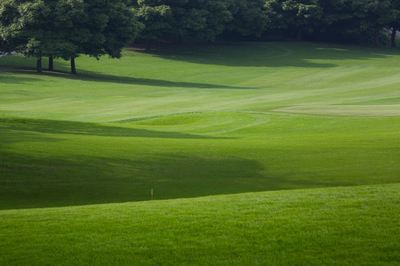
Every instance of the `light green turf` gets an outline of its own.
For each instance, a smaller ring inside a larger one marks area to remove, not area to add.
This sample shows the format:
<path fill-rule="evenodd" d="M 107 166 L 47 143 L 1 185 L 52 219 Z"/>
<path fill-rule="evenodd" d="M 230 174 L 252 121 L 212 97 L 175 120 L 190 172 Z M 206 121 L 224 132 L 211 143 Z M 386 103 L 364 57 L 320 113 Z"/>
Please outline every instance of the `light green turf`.
<path fill-rule="evenodd" d="M 150 199 L 150 190 L 154 189 L 155 199 L 164 199 L 283 189 L 389 183 L 400 182 L 400 55 L 397 51 L 305 43 L 241 43 L 158 51 L 147 53 L 125 50 L 122 60 L 79 58 L 78 65 L 80 73 L 77 77 L 62 73 L 38 75 L 30 69 L 35 63 L 17 56 L 0 58 L 0 208 L 4 209 L 112 203 Z M 67 70 L 66 62 L 57 62 L 58 69 Z"/>
<path fill-rule="evenodd" d="M 43 209 L 0 211 L 0 265 L 27 265 L 398 265 L 400 258 L 400 184 L 359 187 L 297 190 L 278 192 L 267 192 L 191 199 L 119 204 Z"/>
<path fill-rule="evenodd" d="M 309 105 L 307 106 L 294 106 L 282 108 L 275 109 L 275 111 L 294 113 L 329 115 L 333 115 L 340 116 L 338 115 L 349 116 L 400 116 L 400 110 L 399 105 L 321 105 Z"/>

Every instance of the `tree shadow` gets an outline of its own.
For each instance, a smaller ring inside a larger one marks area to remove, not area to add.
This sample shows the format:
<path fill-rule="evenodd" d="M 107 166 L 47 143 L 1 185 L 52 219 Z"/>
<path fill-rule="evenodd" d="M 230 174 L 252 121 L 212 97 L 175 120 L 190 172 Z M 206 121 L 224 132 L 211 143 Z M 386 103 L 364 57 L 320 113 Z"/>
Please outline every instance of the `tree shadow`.
<path fill-rule="evenodd" d="M 0 185 L 0 209 L 56 207 L 63 206 L 95 204 L 150 200 L 150 190 L 154 189 L 154 199 L 167 199 L 202 196 L 218 194 L 227 194 L 260 190 L 257 180 L 265 178 L 262 174 L 262 166 L 256 161 L 238 158 L 211 158 L 191 156 L 163 155 L 147 159 L 135 160 L 81 156 L 65 158 L 57 158 L 50 156 L 43 157 L 32 155 L 12 153 L 0 150 L 0 168 L 1 172 Z"/>
<path fill-rule="evenodd" d="M 0 150 L 0 209 L 51 207 L 94 204 L 130 202 L 131 201 L 143 201 L 151 199 L 150 191 L 154 190 L 154 199 L 170 199 L 274 190 L 339 185 L 337 181 L 323 182 L 317 179 L 299 182 L 282 176 L 270 176 L 265 166 L 256 160 L 226 156 L 202 156 L 179 154 L 155 154 L 131 159 L 84 156 L 55 157 L 32 154 L 18 154 Z"/>
<path fill-rule="evenodd" d="M 45 76 L 54 77 L 72 80 L 95 82 L 134 85 L 138 85 L 156 87 L 179 88 L 204 89 L 215 89 L 238 90 L 252 90 L 258 88 L 252 87 L 237 86 L 191 82 L 170 81 L 158 79 L 140 78 L 112 75 L 101 73 L 84 70 L 80 70 L 78 74 L 74 75 L 69 74 L 64 62 L 58 62 L 58 66 L 61 70 L 49 72 L 45 70 L 41 73 L 37 73 L 34 68 L 34 62 L 29 59 L 25 61 L 18 58 L 17 63 L 13 61 L 3 62 L 0 59 L 0 69 L 3 71 L 16 74 L 27 74 L 34 75 L 39 77 L 45 75 Z M 3 76 L 2 80 L 0 75 L 0 84 L 3 80 L 8 83 L 15 83 L 22 82 L 15 78 Z M 22 81 L 30 82 L 36 79 L 21 78 Z M 19 56 L 13 56 L 17 58 Z"/>
<path fill-rule="evenodd" d="M 219 65 L 235 67 L 297 67 L 306 68 L 310 67 L 317 68 L 329 68 L 337 66 L 336 62 L 340 60 L 364 60 L 382 58 L 393 55 L 400 55 L 396 51 L 385 49 L 377 49 L 344 45 L 325 44 L 319 43 L 287 42 L 236 42 L 234 43 L 225 43 L 197 46 L 198 45 L 186 46 L 161 46 L 147 51 L 139 50 L 137 52 L 148 53 L 166 59 L 201 64 Z M 316 62 L 322 60 L 327 62 Z"/>
<path fill-rule="evenodd" d="M 64 75 L 61 73 L 63 78 L 66 78 L 76 80 L 96 82 L 106 82 L 113 83 L 139 85 L 155 87 L 174 87 L 181 88 L 204 89 L 216 89 L 239 90 L 247 90 L 258 89 L 254 87 L 234 86 L 229 85 L 209 84 L 205 83 L 185 82 L 163 80 L 157 79 L 139 78 L 123 76 L 108 75 L 106 74 L 82 70 L 79 74 L 75 75 Z M 55 75 L 59 76 L 60 73 L 50 73 L 50 72 L 46 75 Z"/>
<path fill-rule="evenodd" d="M 189 134 L 173 132 L 168 132 L 154 131 L 143 129 L 121 127 L 97 124 L 95 123 L 90 123 L 54 120 L 34 119 L 22 119 L 0 118 L 0 129 L 5 130 L 12 130 L 30 132 L 36 132 L 54 134 L 68 134 L 77 135 L 100 136 L 125 137 L 157 138 L 189 139 L 225 139 L 221 137 L 214 137 L 210 136 Z"/>

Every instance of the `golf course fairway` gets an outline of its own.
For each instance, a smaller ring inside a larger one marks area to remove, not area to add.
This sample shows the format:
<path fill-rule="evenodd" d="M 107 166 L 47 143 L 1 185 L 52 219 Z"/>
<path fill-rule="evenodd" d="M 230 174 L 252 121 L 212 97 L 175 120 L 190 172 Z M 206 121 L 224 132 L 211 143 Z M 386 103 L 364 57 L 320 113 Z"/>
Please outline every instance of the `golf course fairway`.
<path fill-rule="evenodd" d="M 0 57 L 0 265 L 222 265 L 317 265 L 326 264 L 349 265 L 393 265 L 400 261 L 400 51 L 329 44 L 272 42 L 260 43 L 243 42 L 188 47 L 162 48 L 149 51 L 125 49 L 121 59 L 78 57 L 78 75 L 69 75 L 67 61 L 55 61 L 57 72 L 37 74 L 34 70 L 35 61 L 16 55 Z"/>

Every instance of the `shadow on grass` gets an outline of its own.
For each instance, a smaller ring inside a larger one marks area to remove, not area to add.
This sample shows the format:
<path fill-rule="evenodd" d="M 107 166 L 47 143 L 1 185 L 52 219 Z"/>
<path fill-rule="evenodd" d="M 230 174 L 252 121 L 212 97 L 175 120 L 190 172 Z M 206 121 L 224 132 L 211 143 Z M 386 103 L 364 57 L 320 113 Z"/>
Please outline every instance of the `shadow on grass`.
<path fill-rule="evenodd" d="M 111 83 L 118 84 L 137 85 L 157 87 L 182 88 L 201 89 L 216 89 L 239 90 L 251 90 L 256 88 L 251 87 L 235 86 L 212 84 L 205 83 L 185 82 L 162 80 L 158 79 L 138 78 L 126 76 L 119 76 L 100 73 L 84 70 L 80 70 L 77 75 L 73 75 L 69 74 L 65 64 L 58 62 L 58 67 L 63 71 L 57 71 L 49 72 L 44 70 L 42 73 L 37 73 L 33 67 L 33 62 L 27 58 L 26 62 L 17 56 L 12 56 L 15 57 L 18 63 L 8 60 L 8 64 L 0 60 L 0 71 L 16 74 L 26 74 L 35 75 L 39 77 L 44 75 L 47 76 L 73 80 L 94 82 Z M 18 77 L 18 78 L 0 75 L 0 83 L 4 82 L 7 83 L 23 83 L 35 81 L 35 79 L 33 78 Z"/>
<path fill-rule="evenodd" d="M 254 191 L 268 188 L 268 178 L 262 174 L 263 168 L 257 161 L 239 158 L 220 157 L 216 158 L 167 154 L 130 160 L 126 159 L 93 157 L 85 156 L 62 158 L 51 156 L 12 153 L 0 150 L 0 167 L 1 171 L 0 186 L 0 209 L 51 207 L 92 204 L 113 203 L 132 201 L 150 200 L 150 190 L 154 189 L 155 199 L 166 199 L 246 192 Z"/>
<path fill-rule="evenodd" d="M 234 67 L 288 67 L 311 68 L 329 68 L 338 66 L 341 60 L 362 60 L 377 59 L 399 54 L 399 52 L 386 49 L 377 49 L 329 44 L 308 43 L 262 42 L 252 43 L 228 43 L 197 46 L 163 46 L 152 50 L 139 52 L 152 54 L 165 59 L 200 64 L 220 65 Z M 130 76 L 121 76 L 84 70 L 79 70 L 78 75 L 68 75 L 68 63 L 59 61 L 56 66 L 63 72 L 45 72 L 40 75 L 57 77 L 67 79 L 84 81 L 148 86 L 202 89 L 210 89 L 247 90 L 258 89 L 253 87 L 223 85 L 203 83 L 174 81 L 151 78 L 137 78 Z M 34 67 L 35 63 L 33 59 L 26 59 L 19 56 L 8 56 L 0 58 L 0 70 L 15 73 L 24 73 L 35 74 Z M 8 83 L 29 82 L 30 80 L 8 78 L 3 76 L 3 80 Z"/>
<path fill-rule="evenodd" d="M 383 58 L 399 53 L 395 51 L 386 49 L 377 49 L 330 44 L 294 42 L 289 43 L 281 42 L 255 42 L 239 43 L 226 43 L 196 46 L 161 46 L 148 51 L 137 51 L 155 55 L 169 60 L 180 61 L 203 64 L 231 66 L 236 67 L 240 66 L 245 67 L 289 67 L 312 68 L 325 68 L 336 67 L 339 60 L 363 60 Z M 326 62 L 317 62 L 322 60 Z"/>
<path fill-rule="evenodd" d="M 252 87 L 234 86 L 201 83 L 185 82 L 171 81 L 155 79 L 139 78 L 130 77 L 122 76 L 115 76 L 86 71 L 82 71 L 77 75 L 72 75 L 64 76 L 62 77 L 77 80 L 99 82 L 106 82 L 126 84 L 142 85 L 146 86 L 159 87 L 173 87 L 182 88 L 205 89 L 218 89 L 241 90 L 248 90 L 257 89 Z"/>
<path fill-rule="evenodd" d="M 121 137 L 131 137 L 154 138 L 192 139 L 225 139 L 217 137 L 190 134 L 171 132 L 151 131 L 151 130 L 110 126 L 93 123 L 51 120 L 37 119 L 22 119 L 0 118 L 0 130 L 10 130 L 56 134 L 68 134 L 81 135 L 98 136 Z"/>
<path fill-rule="evenodd" d="M 0 209 L 55 207 L 64 206 L 142 201 L 151 199 L 150 192 L 153 188 L 155 199 L 170 199 L 274 190 L 286 189 L 351 185 L 337 180 L 323 180 L 312 178 L 305 180 L 295 180 L 282 176 L 273 176 L 269 175 L 265 165 L 256 160 L 225 155 L 211 156 L 198 156 L 191 154 L 176 154 L 170 153 L 145 155 L 141 156 L 138 154 L 130 159 L 125 158 L 107 158 L 106 151 L 100 152 L 103 156 L 64 155 L 60 157 L 40 153 L 22 154 L 0 149 Z"/>

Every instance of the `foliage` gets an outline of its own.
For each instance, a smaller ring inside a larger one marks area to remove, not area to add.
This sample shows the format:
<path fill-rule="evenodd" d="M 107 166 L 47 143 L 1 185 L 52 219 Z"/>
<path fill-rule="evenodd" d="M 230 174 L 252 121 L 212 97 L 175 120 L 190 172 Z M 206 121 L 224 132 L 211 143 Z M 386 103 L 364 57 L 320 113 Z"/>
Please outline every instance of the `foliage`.
<path fill-rule="evenodd" d="M 321 6 L 324 11 L 324 17 L 318 32 L 317 32 L 319 39 L 337 41 L 365 42 L 377 44 L 381 41 L 383 31 L 386 26 L 385 21 L 386 12 L 389 12 L 388 1 L 362 0 L 330 0 L 328 1 L 321 1 Z"/>
<path fill-rule="evenodd" d="M 267 0 L 266 8 L 268 16 L 268 29 L 272 32 L 285 37 L 294 37 L 293 31 L 297 31 L 297 39 L 302 39 L 303 35 L 308 39 L 341 42 L 346 42 L 369 43 L 377 45 L 384 43 L 388 38 L 386 33 L 388 28 L 398 27 L 399 19 L 399 12 L 398 1 L 386 0 L 379 1 L 373 0 L 271 0 Z"/>
<path fill-rule="evenodd" d="M 145 1 L 138 1 L 138 4 L 134 10 L 136 16 L 145 26 L 141 32 L 139 38 L 148 42 L 157 41 L 165 37 L 165 34 L 172 31 L 172 14 L 170 6 L 166 5 L 158 5 L 152 6 L 148 5 Z"/>
<path fill-rule="evenodd" d="M 312 33 L 320 21 L 323 12 L 319 4 L 318 0 L 266 0 L 266 6 L 268 21 L 268 27 L 272 30 L 286 32 L 289 36 L 294 34 L 298 40 L 302 40 L 304 33 Z"/>
<path fill-rule="evenodd" d="M 286 38 L 299 40 L 304 39 L 355 42 L 366 42 L 376 44 L 382 43 L 387 38 L 386 29 L 399 28 L 399 2 L 395 0 L 293 0 L 219 0 L 215 1 L 207 0 L 138 0 L 133 3 L 136 15 L 144 26 L 144 31 L 140 36 L 140 40 L 149 43 L 157 41 L 171 41 L 175 42 L 190 41 L 212 41 L 218 39 L 240 39 L 244 37 L 254 39 L 262 37 L 280 36 Z"/>
<path fill-rule="evenodd" d="M 240 38 L 242 37 L 259 38 L 261 37 L 265 30 L 267 17 L 264 6 L 265 6 L 265 0 L 233 0 L 230 6 L 230 11 L 232 15 L 233 19 L 226 26 L 225 32 L 225 36 Z"/>
<path fill-rule="evenodd" d="M 186 41 L 212 41 L 224 31 L 225 24 L 232 19 L 232 15 L 229 10 L 229 2 L 225 0 L 163 0 L 159 1 L 149 0 L 138 0 L 135 4 L 136 13 L 139 19 L 146 27 L 141 38 L 148 41 L 161 40 Z"/>
<path fill-rule="evenodd" d="M 59 57 L 65 59 L 73 59 L 81 54 L 86 54 L 97 58 L 106 54 L 112 57 L 120 57 L 122 48 L 135 37 L 140 27 L 125 0 L 110 1 L 105 0 L 7 0 L 0 4 L 0 31 L 3 42 L 9 46 L 8 50 L 12 49 L 28 56 L 37 57 L 40 61 L 42 56 Z"/>
<path fill-rule="evenodd" d="M 367 43 L 378 45 L 390 42 L 393 47 L 396 43 L 396 34 L 400 27 L 400 2 L 395 0 L 220 0 L 71 0 L 5 0 L 0 2 L 0 50 L 5 51 L 17 51 L 31 57 L 37 57 L 40 61 L 42 56 L 75 60 L 82 53 L 98 58 L 106 54 L 116 59 L 121 56 L 121 48 L 135 39 L 150 45 L 155 42 L 211 42 L 219 39 L 226 40 L 274 38 L 343 42 Z M 38 66 L 42 63 L 38 60 Z"/>

